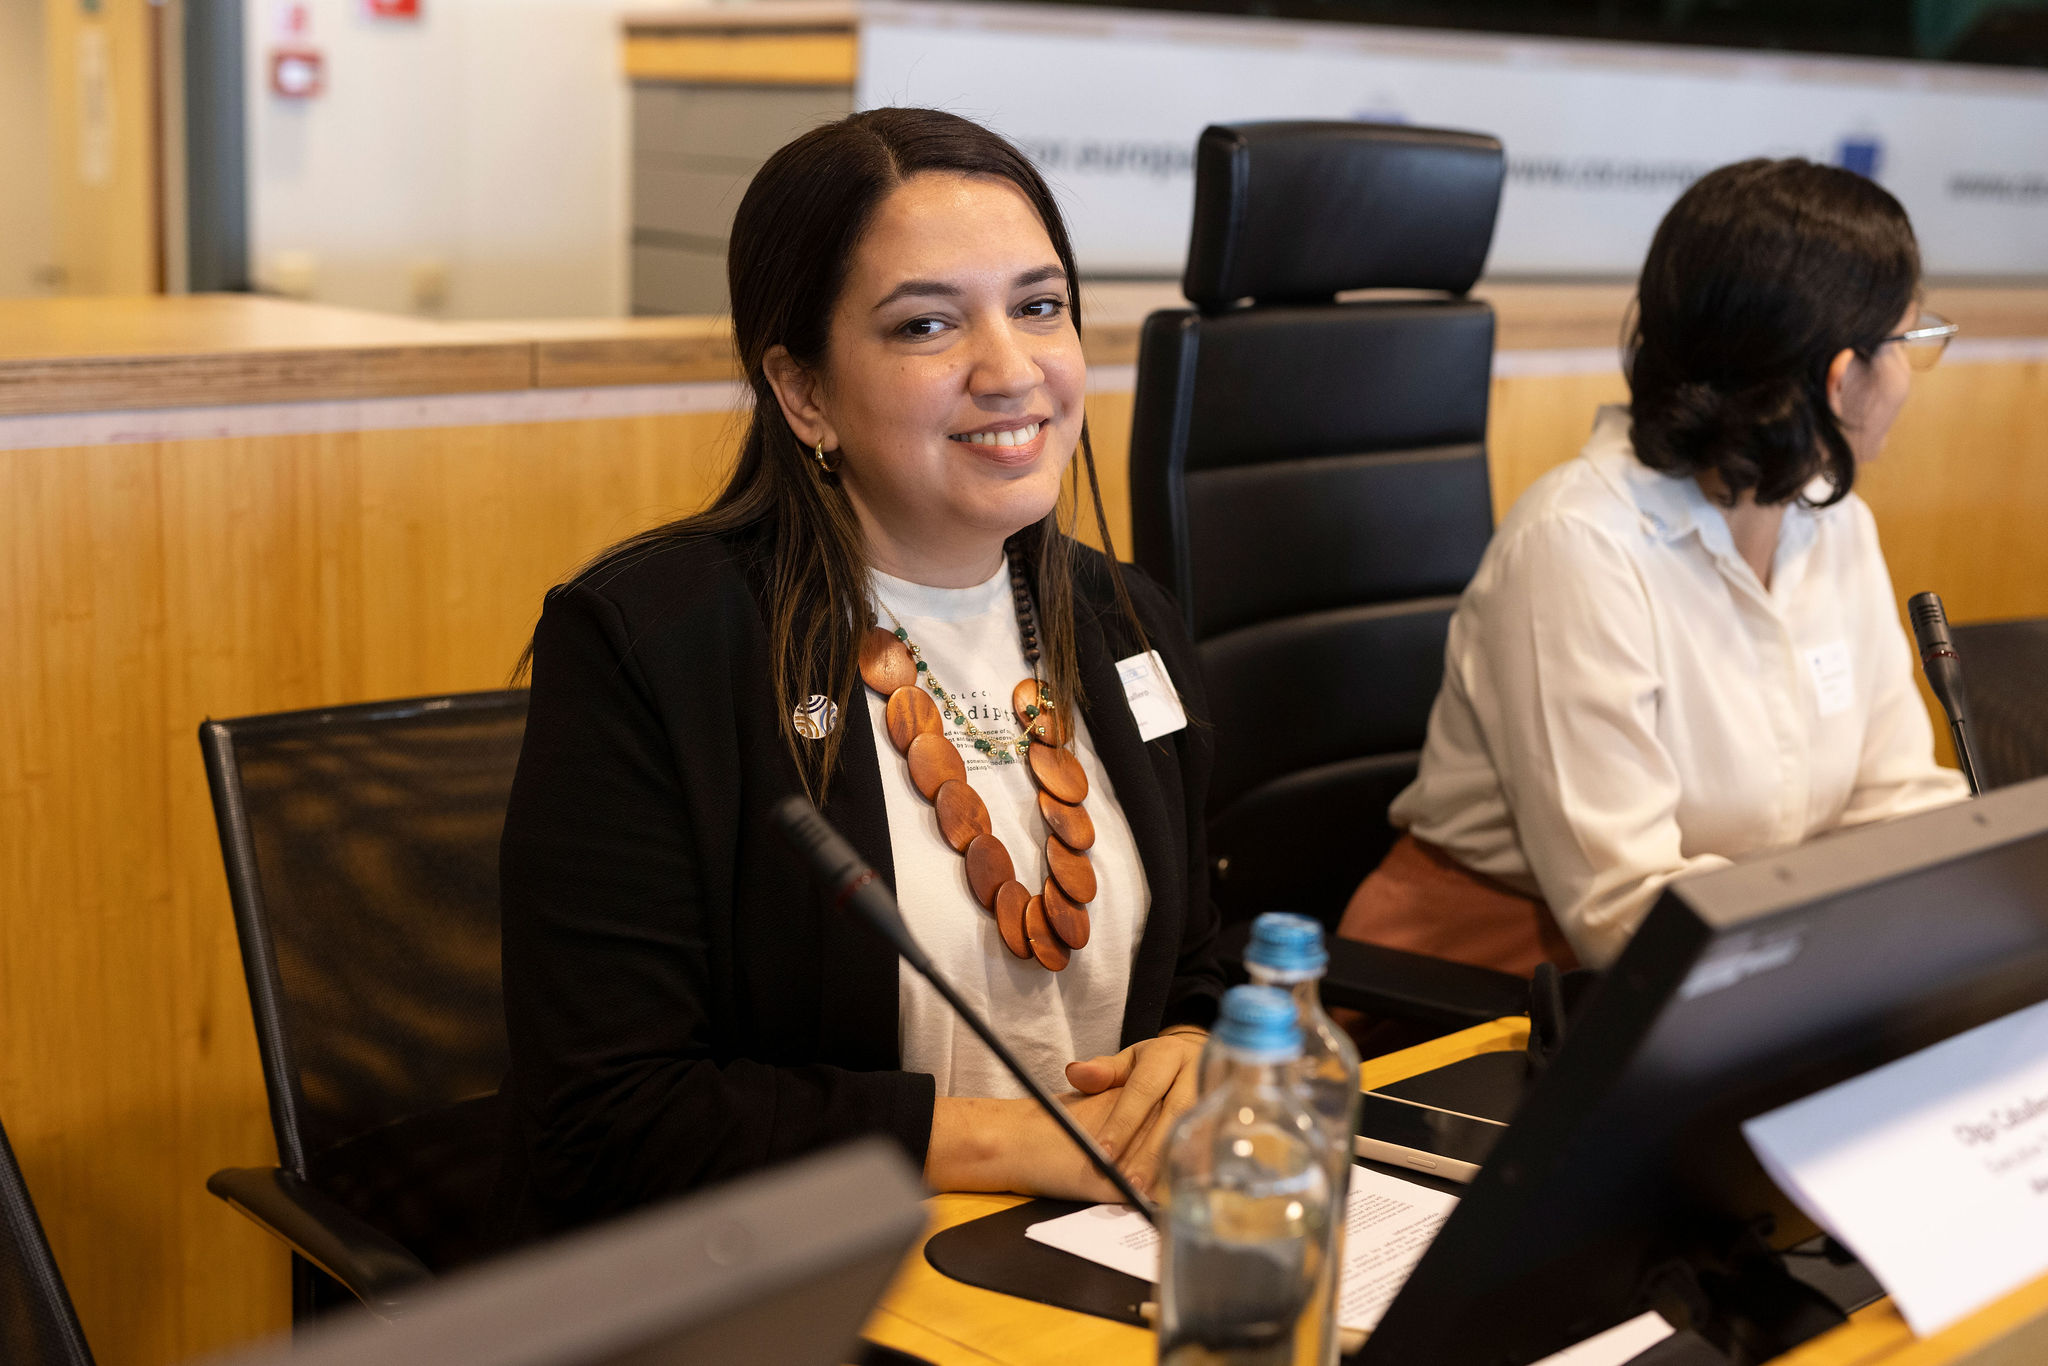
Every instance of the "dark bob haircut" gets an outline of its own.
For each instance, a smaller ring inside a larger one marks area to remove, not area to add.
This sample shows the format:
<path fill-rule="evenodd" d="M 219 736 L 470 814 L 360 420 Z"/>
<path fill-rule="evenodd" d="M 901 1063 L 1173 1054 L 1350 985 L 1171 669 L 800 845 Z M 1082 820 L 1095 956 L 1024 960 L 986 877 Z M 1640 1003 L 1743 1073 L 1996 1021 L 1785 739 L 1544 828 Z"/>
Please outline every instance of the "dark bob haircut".
<path fill-rule="evenodd" d="M 1678 476 L 1718 475 L 1727 503 L 1749 490 L 1760 504 L 1788 503 L 1820 475 L 1833 487 L 1823 506 L 1847 496 L 1854 482 L 1855 460 L 1825 393 L 1829 363 L 1846 348 L 1868 361 L 1916 298 L 1920 274 L 1919 252 L 1908 218 L 1895 197 L 1862 175 L 1797 159 L 1754 159 L 1716 169 L 1688 188 L 1660 224 L 1647 255 L 1625 358 L 1635 453 L 1650 468 Z"/>

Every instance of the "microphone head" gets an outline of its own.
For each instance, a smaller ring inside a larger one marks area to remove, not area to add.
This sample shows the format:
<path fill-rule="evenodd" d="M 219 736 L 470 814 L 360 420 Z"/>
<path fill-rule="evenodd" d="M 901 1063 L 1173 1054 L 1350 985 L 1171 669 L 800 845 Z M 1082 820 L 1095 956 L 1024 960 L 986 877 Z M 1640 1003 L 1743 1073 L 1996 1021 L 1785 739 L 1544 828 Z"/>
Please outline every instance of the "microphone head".
<path fill-rule="evenodd" d="M 1924 672 L 1929 686 L 1953 726 L 1967 724 L 1967 702 L 1962 681 L 1960 659 L 1952 644 L 1949 626 L 1941 599 L 1931 591 L 1912 595 L 1908 602 L 1908 612 Z"/>
<path fill-rule="evenodd" d="M 852 908 L 870 922 L 900 952 L 916 964 L 923 956 L 908 930 L 893 896 L 844 836 L 803 795 L 793 795 L 774 804 L 770 815 L 783 838 L 801 858 L 814 880 L 833 897 L 834 909 Z"/>
<path fill-rule="evenodd" d="M 1949 647 L 1949 630 L 1942 601 L 1937 593 L 1921 592 L 1908 599 L 1908 613 L 1918 648 L 1923 656 L 1933 649 Z"/>
<path fill-rule="evenodd" d="M 793 850 L 803 857 L 807 868 L 821 884 L 836 892 L 867 867 L 854 849 L 823 816 L 809 799 L 801 795 L 793 795 L 776 803 L 771 809 L 771 815 L 780 834 Z"/>

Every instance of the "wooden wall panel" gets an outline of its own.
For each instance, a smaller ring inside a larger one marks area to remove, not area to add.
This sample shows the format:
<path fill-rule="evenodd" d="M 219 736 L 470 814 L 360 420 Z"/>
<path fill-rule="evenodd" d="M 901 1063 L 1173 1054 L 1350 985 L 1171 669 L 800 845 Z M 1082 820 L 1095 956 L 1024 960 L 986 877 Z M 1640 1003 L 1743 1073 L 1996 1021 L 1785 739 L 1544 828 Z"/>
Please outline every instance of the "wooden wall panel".
<path fill-rule="evenodd" d="M 166 1366 L 286 1323 L 285 1259 L 272 1243 L 202 1190 L 211 1169 L 274 1158 L 249 1016 L 195 733 L 201 718 L 502 684 L 530 629 L 544 589 L 605 543 L 701 504 L 716 486 L 737 436 L 738 419 L 719 413 L 517 426 L 386 431 L 0 452 L 0 1105 L 96 1350 L 105 1366 Z M 2048 611 L 2048 413 L 2048 366 L 2019 362 L 1943 367 L 1923 377 L 1885 459 L 1866 480 L 1901 592 L 1938 587 L 1958 618 Z M 1598 403 L 1621 396 L 1616 374 L 1506 378 L 1495 383 L 1492 436 L 1497 505 L 1579 449 Z M 1128 394 L 1093 394 L 1088 406 L 1114 536 L 1129 554 Z"/>
<path fill-rule="evenodd" d="M 0 971 L 0 1106 L 94 1347 L 106 1366 L 169 1364 L 285 1324 L 285 1258 L 266 1237 L 203 1191 L 216 1166 L 275 1160 L 196 733 L 201 718 L 504 683 L 548 585 L 604 543 L 702 501 L 723 458 L 732 418 L 715 414 L 502 428 L 402 431 L 0 453 Z"/>
<path fill-rule="evenodd" d="M 1980 620 L 2048 614 L 2048 553 L 2044 553 L 2044 511 L 2048 511 L 2048 359 L 2028 362 L 1942 366 L 1915 377 L 1914 389 L 1883 455 L 1864 472 L 1857 485 L 1876 513 L 1891 573 L 1901 596 L 1926 589 L 1941 592 L 1952 620 Z"/>
<path fill-rule="evenodd" d="M 504 684 L 549 587 L 604 544 L 705 503 L 720 481 L 740 432 L 736 416 L 717 413 L 504 427 L 407 430 L 0 452 L 0 1111 L 103 1366 L 162 1366 L 284 1326 L 289 1316 L 285 1258 L 273 1243 L 202 1189 L 215 1167 L 275 1161 L 258 1062 L 195 729 L 203 718 Z M 1091 398 L 1112 517 L 1128 526 L 1124 473 L 1129 396 Z"/>
<path fill-rule="evenodd" d="M 1133 396 L 1128 393 L 1092 393 L 1087 398 L 1088 426 L 1105 517 L 1116 553 L 1127 562 L 1131 556 L 1131 523 L 1129 469 L 1129 438 L 1133 409 Z M 1084 502 L 1074 524 L 1082 529 L 1082 539 L 1101 548 L 1093 532 L 1094 518 Z"/>
<path fill-rule="evenodd" d="M 1496 379 L 1492 388 L 1488 428 L 1488 447 L 1496 523 L 1503 519 L 1517 498 L 1544 472 L 1575 457 L 1589 434 L 1599 405 L 1627 401 L 1627 388 L 1618 371 L 1608 373 L 1553 375 Z"/>

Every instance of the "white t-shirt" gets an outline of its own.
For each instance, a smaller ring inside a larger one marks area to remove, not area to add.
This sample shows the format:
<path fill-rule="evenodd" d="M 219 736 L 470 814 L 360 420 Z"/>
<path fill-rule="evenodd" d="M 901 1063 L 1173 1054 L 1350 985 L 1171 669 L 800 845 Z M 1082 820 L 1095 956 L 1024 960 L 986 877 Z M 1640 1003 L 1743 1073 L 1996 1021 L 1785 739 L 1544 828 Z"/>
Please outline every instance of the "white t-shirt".
<path fill-rule="evenodd" d="M 1818 511 L 1795 503 L 1786 510 L 1767 589 L 1735 548 L 1725 517 L 1691 479 L 1653 472 L 1633 456 L 1626 408 L 1604 408 L 1581 457 L 1543 476 L 1520 498 L 1491 543 L 1450 624 L 1444 682 L 1432 712 L 1418 779 L 1392 804 L 1391 819 L 1472 869 L 1544 898 L 1582 962 L 1603 967 L 1619 953 L 1668 880 L 1843 828 L 1950 802 L 1968 794 L 1961 775 L 1933 763 L 1932 735 L 1871 513 L 1857 496 Z"/>
<path fill-rule="evenodd" d="M 912 935 L 968 1002 L 982 1011 L 1035 1077 L 1056 1094 L 1071 1090 L 1063 1071 L 1068 1062 L 1118 1051 L 1130 973 L 1149 907 L 1149 890 L 1132 834 L 1083 720 L 1075 714 L 1071 749 L 1086 771 L 1090 792 L 1084 804 L 1098 834 L 1090 853 L 1099 886 L 1089 911 L 1090 939 L 1057 974 L 1008 953 L 991 914 L 972 897 L 964 858 L 941 837 L 934 808 L 911 784 L 907 762 L 887 737 L 884 698 L 865 688 L 880 763 L 898 899 Z M 903 625 L 937 679 L 985 736 L 1008 740 L 1021 730 L 1010 705 L 1016 683 L 1028 676 L 1005 563 L 984 585 L 941 590 L 874 573 L 881 626 Z M 899 1040 L 903 1070 L 932 1074 L 940 1097 L 1017 1097 L 1024 1093 L 1003 1067 L 930 987 L 906 965 L 899 969 Z M 945 731 L 965 759 L 969 784 L 988 807 L 993 831 L 1010 853 L 1018 880 L 1035 895 L 1045 880 L 1044 825 L 1026 763 L 993 764 L 941 707 Z"/>

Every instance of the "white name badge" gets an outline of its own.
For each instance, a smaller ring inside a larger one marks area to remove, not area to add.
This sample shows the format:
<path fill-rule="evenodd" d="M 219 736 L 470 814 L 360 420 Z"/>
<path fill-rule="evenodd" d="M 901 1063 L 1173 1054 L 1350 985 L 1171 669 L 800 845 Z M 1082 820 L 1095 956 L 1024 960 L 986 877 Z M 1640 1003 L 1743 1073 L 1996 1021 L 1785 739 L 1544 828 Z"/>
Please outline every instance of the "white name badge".
<path fill-rule="evenodd" d="M 1186 727 L 1187 717 L 1165 667 L 1157 652 L 1133 656 L 1118 662 L 1117 669 L 1142 740 L 1147 742 Z"/>
<path fill-rule="evenodd" d="M 1804 654 L 1814 686 L 1819 716 L 1826 719 L 1850 709 L 1854 701 L 1854 672 L 1847 643 L 1839 640 L 1806 650 Z"/>

